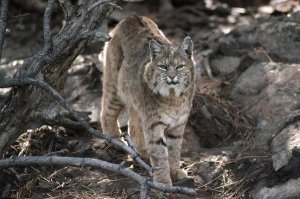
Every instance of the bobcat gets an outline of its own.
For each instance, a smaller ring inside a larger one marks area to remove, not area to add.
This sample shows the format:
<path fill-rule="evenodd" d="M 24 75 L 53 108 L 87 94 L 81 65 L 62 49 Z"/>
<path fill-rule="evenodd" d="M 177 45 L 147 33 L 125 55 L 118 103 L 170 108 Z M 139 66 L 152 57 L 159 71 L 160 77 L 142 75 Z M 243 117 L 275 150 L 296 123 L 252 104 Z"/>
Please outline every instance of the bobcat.
<path fill-rule="evenodd" d="M 112 32 L 112 38 L 105 47 L 104 52 L 104 68 L 101 122 L 104 133 L 108 134 L 116 138 L 120 137 L 117 121 L 119 115 L 124 108 L 129 109 L 129 133 L 136 147 L 143 158 L 150 158 L 151 165 L 153 169 L 153 181 L 172 185 L 171 176 L 174 182 L 188 177 L 186 173 L 180 169 L 180 154 L 184 130 L 191 108 L 195 90 L 195 73 L 193 57 L 193 43 L 190 37 L 186 37 L 178 48 L 173 48 L 170 42 L 158 28 L 156 24 L 149 18 L 141 16 L 132 16 L 124 19 L 118 24 Z"/>

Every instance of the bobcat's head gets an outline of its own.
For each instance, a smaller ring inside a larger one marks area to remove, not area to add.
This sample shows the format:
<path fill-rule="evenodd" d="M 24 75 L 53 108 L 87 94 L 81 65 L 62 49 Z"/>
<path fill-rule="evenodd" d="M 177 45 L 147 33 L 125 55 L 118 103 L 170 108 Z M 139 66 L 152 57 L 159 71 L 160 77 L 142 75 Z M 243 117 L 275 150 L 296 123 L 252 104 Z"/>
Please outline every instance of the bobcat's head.
<path fill-rule="evenodd" d="M 195 70 L 194 72 L 193 49 L 193 43 L 190 37 L 186 37 L 177 49 L 174 49 L 170 46 L 160 44 L 154 40 L 149 41 L 150 55 L 151 60 L 146 66 L 144 74 L 144 78 L 150 88 L 153 92 L 162 96 L 167 96 L 171 95 L 180 96 L 193 84 Z"/>

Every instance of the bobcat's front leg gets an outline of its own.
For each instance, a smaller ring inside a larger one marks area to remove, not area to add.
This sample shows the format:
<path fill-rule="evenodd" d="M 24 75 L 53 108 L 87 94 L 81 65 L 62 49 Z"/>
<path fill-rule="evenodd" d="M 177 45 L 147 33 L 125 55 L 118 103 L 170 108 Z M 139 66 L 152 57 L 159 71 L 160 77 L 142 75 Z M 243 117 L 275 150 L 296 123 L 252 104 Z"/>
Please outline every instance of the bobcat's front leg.
<path fill-rule="evenodd" d="M 181 149 L 183 137 L 184 132 L 185 124 L 181 124 L 181 125 L 169 130 L 166 132 L 166 136 L 168 147 L 169 159 L 170 169 L 171 175 L 174 181 L 178 181 L 187 178 L 187 176 L 186 172 L 181 169 L 180 168 L 180 163 Z"/>
<path fill-rule="evenodd" d="M 167 126 L 163 123 L 161 122 L 157 122 L 152 124 L 146 128 L 145 135 L 147 142 L 147 147 L 150 158 L 151 165 L 153 169 L 153 180 L 156 182 L 162 183 L 170 185 L 172 184 L 172 181 L 170 175 L 170 169 L 168 157 L 168 151 L 167 142 L 164 134 L 166 127 Z"/>

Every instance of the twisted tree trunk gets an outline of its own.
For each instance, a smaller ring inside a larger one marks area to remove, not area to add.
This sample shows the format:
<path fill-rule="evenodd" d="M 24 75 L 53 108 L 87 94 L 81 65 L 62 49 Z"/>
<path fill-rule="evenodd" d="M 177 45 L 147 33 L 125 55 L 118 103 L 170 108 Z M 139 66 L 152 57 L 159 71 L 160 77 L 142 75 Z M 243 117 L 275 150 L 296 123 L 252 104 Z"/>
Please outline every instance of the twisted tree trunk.
<path fill-rule="evenodd" d="M 59 33 L 52 39 L 50 29 L 50 23 L 54 0 L 49 0 L 44 16 L 44 48 L 30 59 L 29 57 L 16 73 L 14 77 L 28 77 L 43 81 L 49 84 L 58 91 L 62 91 L 66 80 L 68 69 L 81 50 L 85 48 L 89 41 L 95 39 L 103 41 L 109 40 L 107 24 L 107 16 L 113 11 L 114 4 L 106 4 L 107 1 L 91 0 L 79 7 L 75 7 L 67 0 L 58 0 L 65 13 L 66 22 Z M 55 100 L 45 92 L 38 88 L 33 86 L 28 86 L 24 87 L 13 87 L 7 98 L 0 105 L 0 154 L 3 154 L 10 145 L 20 134 L 24 133 L 27 129 L 34 128 L 46 123 L 50 120 L 54 121 L 60 112 L 60 107 Z"/>

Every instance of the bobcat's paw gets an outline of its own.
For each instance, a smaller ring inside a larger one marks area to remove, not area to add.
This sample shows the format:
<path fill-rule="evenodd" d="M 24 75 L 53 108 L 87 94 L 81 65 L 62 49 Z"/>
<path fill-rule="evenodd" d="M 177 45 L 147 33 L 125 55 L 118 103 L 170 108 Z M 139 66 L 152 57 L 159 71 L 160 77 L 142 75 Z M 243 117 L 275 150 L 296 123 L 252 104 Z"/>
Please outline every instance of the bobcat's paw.
<path fill-rule="evenodd" d="M 176 181 L 178 181 L 188 178 L 188 176 L 186 172 L 187 171 L 185 171 L 181 169 L 177 169 L 171 172 L 172 177 L 176 183 Z"/>
<path fill-rule="evenodd" d="M 150 157 L 148 152 L 146 152 L 148 151 L 144 149 L 144 150 L 139 149 L 138 152 L 139 150 L 139 155 L 141 156 L 143 160 L 149 161 Z"/>
<path fill-rule="evenodd" d="M 162 176 L 160 175 L 158 176 L 154 174 L 153 179 L 154 182 L 162 183 L 168 185 L 172 186 L 170 185 L 172 185 L 172 181 L 170 177 L 171 176 Z"/>

